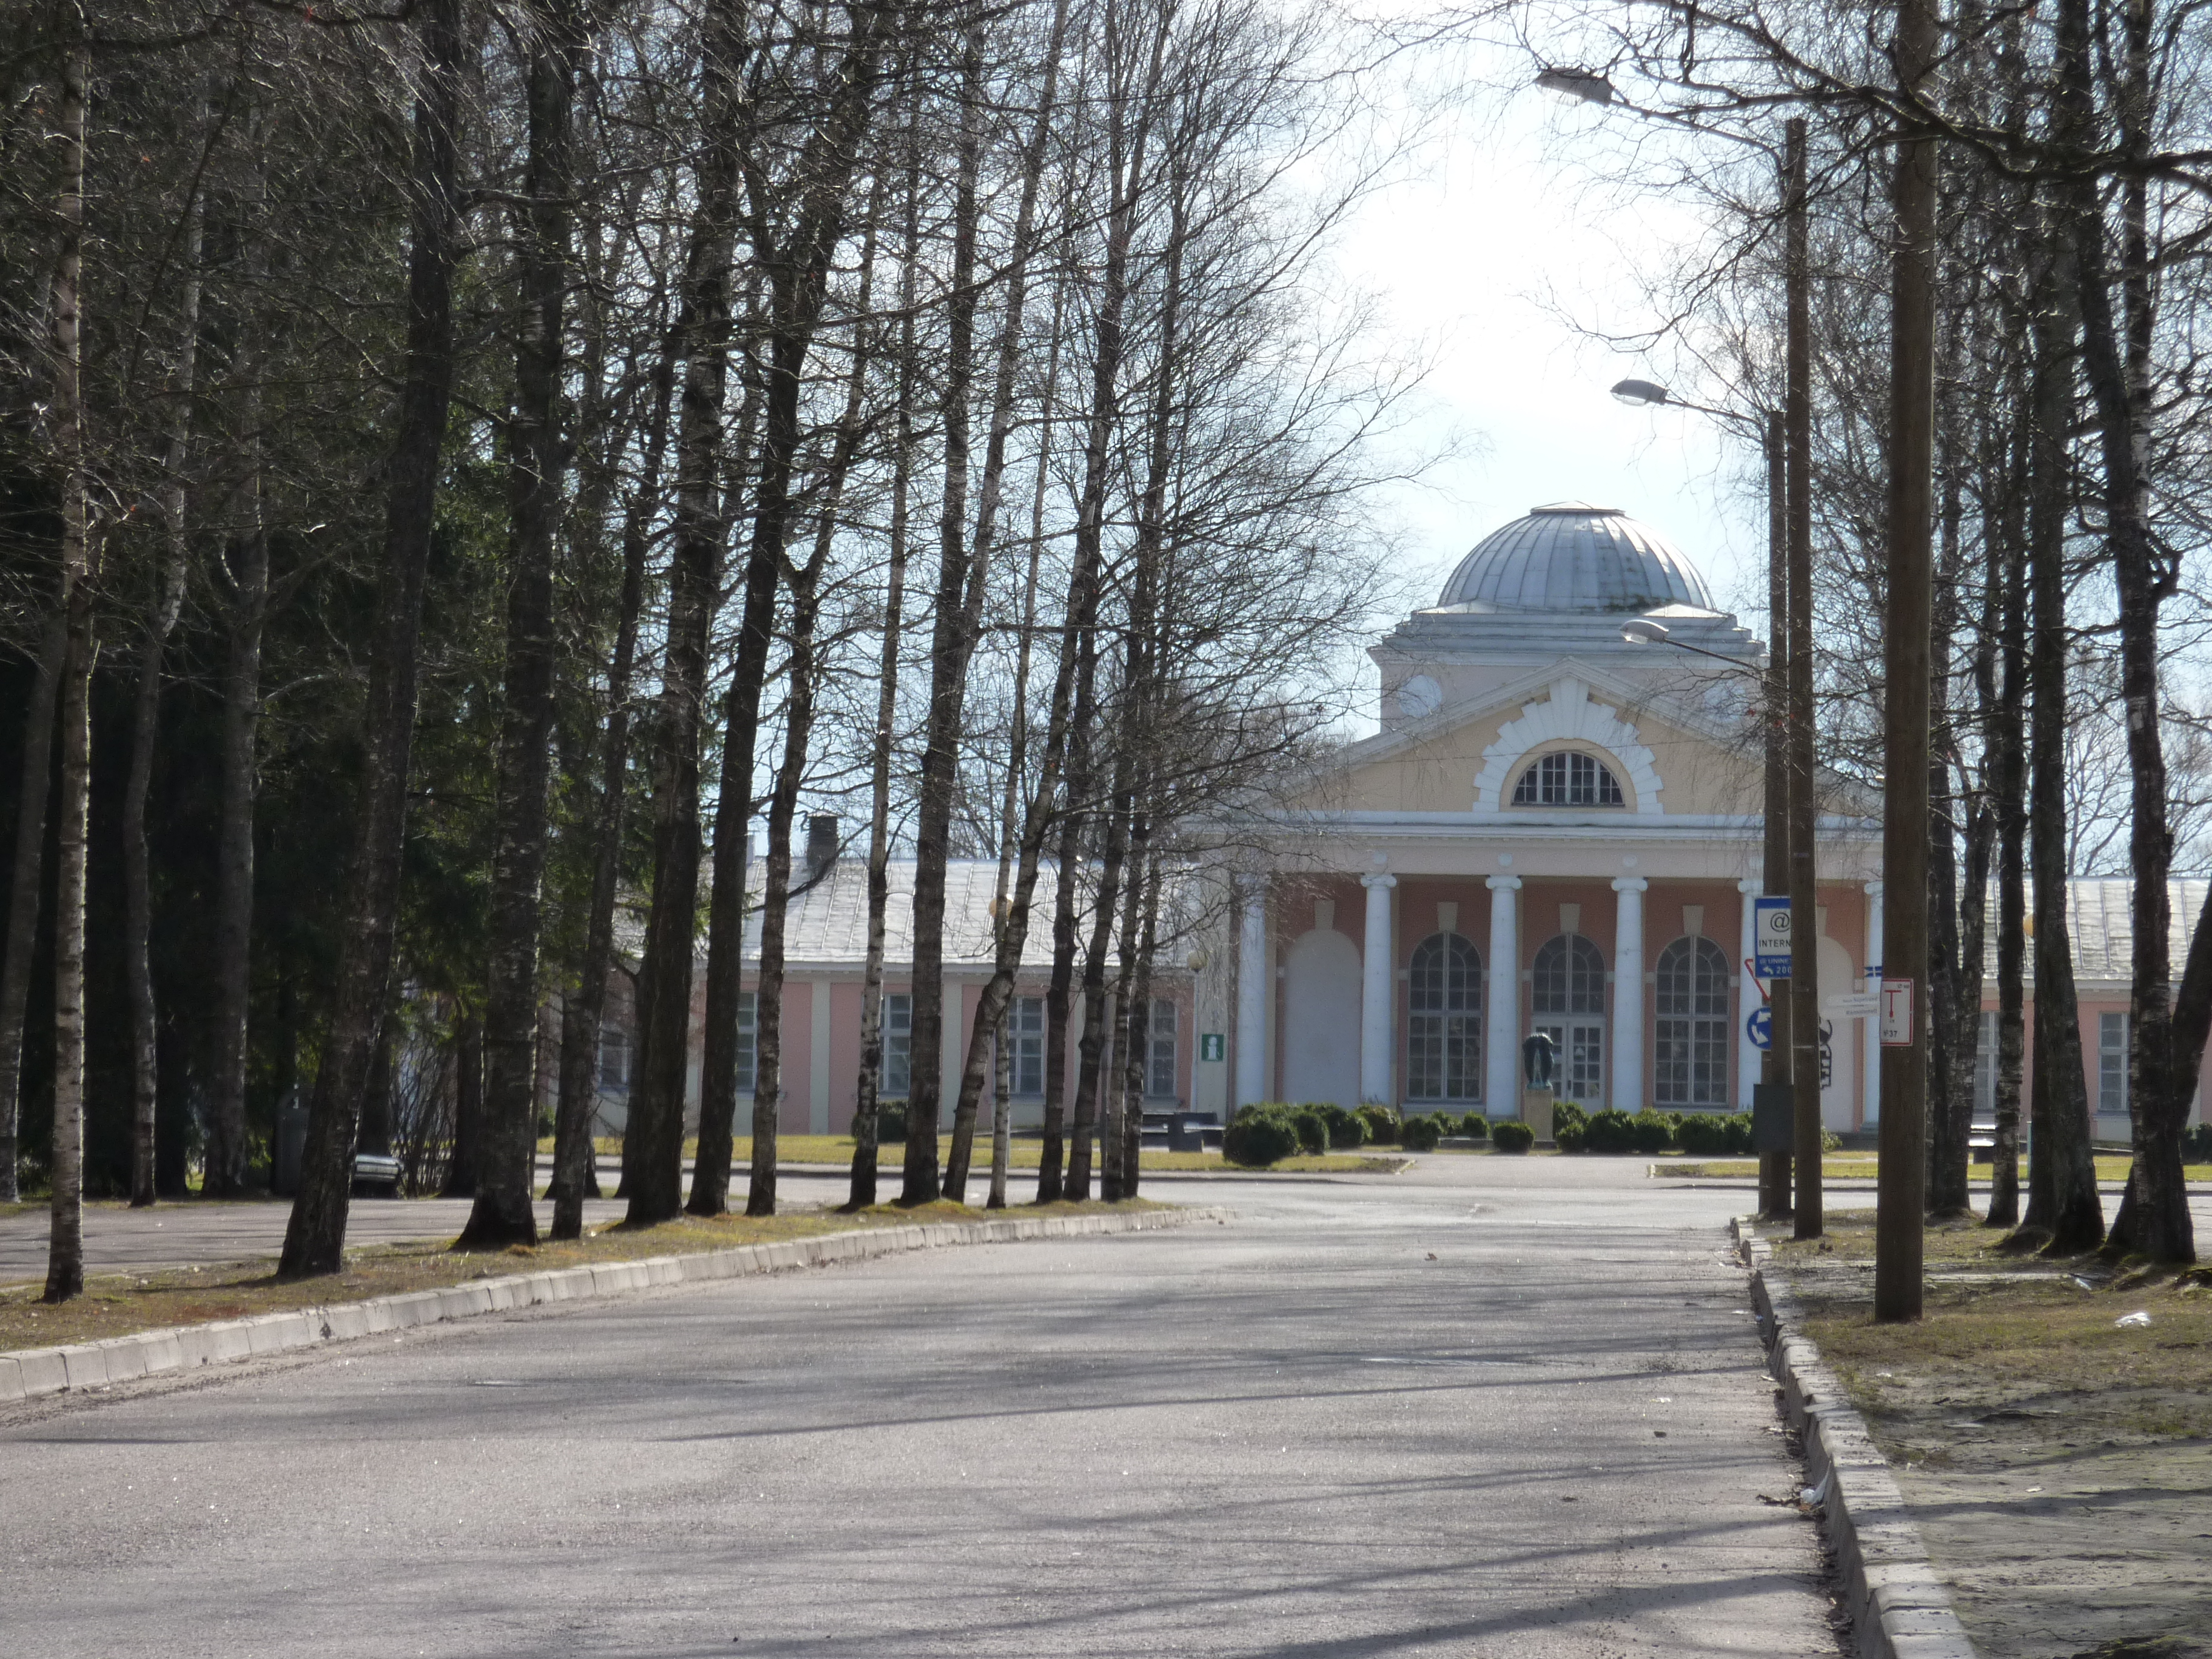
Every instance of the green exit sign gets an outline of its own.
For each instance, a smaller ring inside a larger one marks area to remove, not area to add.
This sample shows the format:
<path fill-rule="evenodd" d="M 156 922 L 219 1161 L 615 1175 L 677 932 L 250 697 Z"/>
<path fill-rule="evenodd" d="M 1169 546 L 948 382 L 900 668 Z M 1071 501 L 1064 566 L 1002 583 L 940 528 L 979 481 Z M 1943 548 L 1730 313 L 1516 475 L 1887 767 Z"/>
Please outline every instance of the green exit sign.
<path fill-rule="evenodd" d="M 1203 1061 L 1221 1061 L 1225 1060 L 1225 1033 L 1201 1033 L 1200 1059 Z"/>

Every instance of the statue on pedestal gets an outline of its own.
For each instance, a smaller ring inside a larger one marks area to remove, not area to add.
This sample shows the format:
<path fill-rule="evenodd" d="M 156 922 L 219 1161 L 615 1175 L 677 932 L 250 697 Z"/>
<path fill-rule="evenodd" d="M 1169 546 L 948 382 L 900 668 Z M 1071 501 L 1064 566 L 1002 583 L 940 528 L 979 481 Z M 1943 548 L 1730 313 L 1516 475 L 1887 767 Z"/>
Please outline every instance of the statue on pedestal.
<path fill-rule="evenodd" d="M 1524 1039 L 1522 1047 L 1526 1087 L 1534 1090 L 1549 1090 L 1553 1088 L 1558 1043 L 1548 1033 L 1537 1030 Z"/>

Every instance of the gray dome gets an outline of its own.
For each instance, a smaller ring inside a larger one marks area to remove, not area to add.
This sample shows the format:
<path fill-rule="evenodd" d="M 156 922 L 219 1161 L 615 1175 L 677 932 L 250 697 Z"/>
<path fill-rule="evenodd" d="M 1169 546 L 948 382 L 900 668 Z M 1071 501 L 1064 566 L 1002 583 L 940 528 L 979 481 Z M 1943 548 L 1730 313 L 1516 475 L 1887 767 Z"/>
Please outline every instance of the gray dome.
<path fill-rule="evenodd" d="M 1617 509 L 1570 502 L 1540 507 L 1486 537 L 1463 559 L 1444 586 L 1439 604 L 1508 611 L 1605 615 L 1639 614 L 1676 604 L 1711 611 L 1713 607 L 1701 576 L 1680 551 L 1657 532 Z"/>

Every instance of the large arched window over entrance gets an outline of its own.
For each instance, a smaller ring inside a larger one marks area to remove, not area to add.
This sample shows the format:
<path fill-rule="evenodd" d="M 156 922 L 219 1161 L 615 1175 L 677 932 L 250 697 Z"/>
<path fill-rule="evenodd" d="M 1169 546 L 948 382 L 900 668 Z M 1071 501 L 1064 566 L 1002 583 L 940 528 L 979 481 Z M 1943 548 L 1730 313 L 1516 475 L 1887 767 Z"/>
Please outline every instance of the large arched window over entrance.
<path fill-rule="evenodd" d="M 1711 939 L 1686 936 L 1666 947 L 1657 959 L 1655 1088 L 1657 1105 L 1679 1109 L 1726 1109 L 1729 1098 L 1728 1077 L 1731 1042 L 1728 1015 L 1730 972 L 1728 958 Z"/>
<path fill-rule="evenodd" d="M 1479 1099 L 1481 1073 L 1480 1037 L 1483 988 L 1480 957 L 1469 941 L 1455 933 L 1443 933 L 1424 939 L 1413 952 L 1409 976 L 1407 1092 L 1415 1101 L 1473 1102 Z"/>
<path fill-rule="evenodd" d="M 1596 757 L 1577 750 L 1563 750 L 1542 756 L 1522 773 L 1511 797 L 1514 806 L 1619 807 L 1626 805 L 1622 789 L 1612 772 Z"/>
<path fill-rule="evenodd" d="M 1535 954 L 1532 1002 L 1535 1029 L 1548 1033 L 1558 1046 L 1555 1087 L 1559 1097 L 1594 1109 L 1603 1103 L 1605 973 L 1602 958 L 1595 943 L 1578 934 L 1561 934 L 1547 942 Z"/>

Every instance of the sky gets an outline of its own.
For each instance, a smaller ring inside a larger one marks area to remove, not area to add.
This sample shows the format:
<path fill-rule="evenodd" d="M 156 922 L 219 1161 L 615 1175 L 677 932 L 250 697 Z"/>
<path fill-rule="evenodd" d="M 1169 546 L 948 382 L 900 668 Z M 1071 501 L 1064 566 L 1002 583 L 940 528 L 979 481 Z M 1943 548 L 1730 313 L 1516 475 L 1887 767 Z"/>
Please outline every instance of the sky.
<path fill-rule="evenodd" d="M 1402 177 L 1365 201 L 1334 255 L 1344 276 L 1380 301 L 1382 329 L 1394 343 L 1421 347 L 1431 366 L 1419 400 L 1418 438 L 1458 447 L 1417 485 L 1393 488 L 1383 501 L 1403 539 L 1406 569 L 1430 597 L 1475 541 L 1534 506 L 1571 499 L 1622 509 L 1668 536 L 1705 575 L 1717 603 L 1762 633 L 1765 534 L 1757 457 L 1746 441 L 1686 410 L 1623 406 L 1607 391 L 1622 378 L 1668 379 L 1663 364 L 1587 337 L 1586 329 L 1625 332 L 1650 322 L 1629 277 L 1639 258 L 1663 262 L 1697 241 L 1702 227 L 1682 204 L 1601 178 L 1607 122 L 1630 118 L 1578 106 L 1532 88 L 1483 95 L 1414 154 Z M 1520 64 L 1492 58 L 1492 70 L 1517 76 Z"/>

